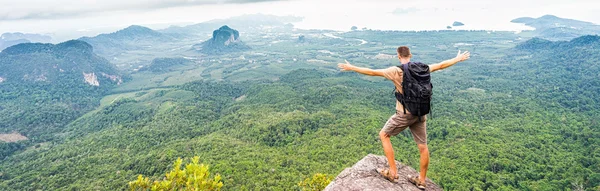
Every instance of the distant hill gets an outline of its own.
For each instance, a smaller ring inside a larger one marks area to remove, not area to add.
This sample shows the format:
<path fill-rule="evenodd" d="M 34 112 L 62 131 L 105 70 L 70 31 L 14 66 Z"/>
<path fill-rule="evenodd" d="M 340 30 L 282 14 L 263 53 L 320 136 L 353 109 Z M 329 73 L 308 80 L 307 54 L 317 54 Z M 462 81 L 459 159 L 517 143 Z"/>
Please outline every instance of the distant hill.
<path fill-rule="evenodd" d="M 595 24 L 590 22 L 580 21 L 572 19 L 561 18 L 553 15 L 546 15 L 538 18 L 524 17 L 515 19 L 510 22 L 517 23 L 521 23 L 535 28 L 535 35 L 541 38 L 552 40 L 570 40 L 577 37 L 584 35 L 595 35 L 600 34 L 600 25 Z"/>
<path fill-rule="evenodd" d="M 226 25 L 234 27 L 234 28 L 248 30 L 263 26 L 276 26 L 285 27 L 287 23 L 300 22 L 303 18 L 299 17 L 289 16 L 279 16 L 259 14 L 252 14 L 250 15 L 245 15 L 223 19 L 212 20 L 196 24 L 185 26 L 173 26 L 159 31 L 161 32 L 170 33 L 185 33 L 189 34 L 208 33 L 221 26 Z"/>
<path fill-rule="evenodd" d="M 3 33 L 0 37 L 1 40 L 13 40 L 26 39 L 32 42 L 50 42 L 52 39 L 53 38 L 47 35 L 36 34 L 26 33 L 21 33 L 17 32 L 15 33 Z"/>
<path fill-rule="evenodd" d="M 251 48 L 241 41 L 239 32 L 236 30 L 229 27 L 225 25 L 214 31 L 212 38 L 202 43 L 194 45 L 194 49 L 206 54 L 219 54 L 231 52 L 245 51 Z"/>
<path fill-rule="evenodd" d="M 453 22 L 452 26 L 456 26 L 454 27 L 459 26 L 464 26 L 464 23 L 456 21 L 454 22 Z"/>
<path fill-rule="evenodd" d="M 559 41 L 555 42 L 539 38 L 534 38 L 527 41 L 519 45 L 515 48 L 522 50 L 535 51 L 545 50 L 549 50 L 559 52 L 564 52 L 565 55 L 571 53 L 567 50 L 578 49 L 587 49 L 598 51 L 600 48 L 600 36 L 596 35 L 588 35 L 575 38 L 569 41 Z"/>
<path fill-rule="evenodd" d="M 32 42 L 26 39 L 19 39 L 17 40 L 8 40 L 6 41 L 0 40 L 0 51 L 1 51 L 8 47 L 19 44 L 23 43 L 27 43 Z"/>
<path fill-rule="evenodd" d="M 33 142 L 46 140 L 53 138 L 53 132 L 58 132 L 59 128 L 86 112 L 96 107 L 101 96 L 105 94 L 116 85 L 123 82 L 123 76 L 105 59 L 93 53 L 92 46 L 86 42 L 75 40 L 71 40 L 59 44 L 25 43 L 9 47 L 0 53 L 0 106 L 0 134 L 4 133 L 17 132 L 29 137 Z"/>
<path fill-rule="evenodd" d="M 173 70 L 173 67 L 191 64 L 192 62 L 193 61 L 183 58 L 155 58 L 151 63 L 149 66 L 141 68 L 139 71 L 150 71 L 154 73 L 160 73 L 169 72 Z"/>
<path fill-rule="evenodd" d="M 12 82 L 42 82 L 55 83 L 63 81 L 65 77 L 72 78 L 78 78 L 80 82 L 79 85 L 83 85 L 86 82 L 84 74 L 96 74 L 95 81 L 101 80 L 107 76 L 113 76 L 118 73 L 110 64 L 107 60 L 94 54 L 92 46 L 85 42 L 77 40 L 71 40 L 59 44 L 27 43 L 19 44 L 8 48 L 0 53 L 0 76 L 5 79 L 5 83 Z M 112 80 L 104 81 L 107 84 L 114 84 L 119 83 L 121 77 L 117 77 Z M 92 83 L 88 81 L 88 84 L 97 84 L 96 82 Z"/>
<path fill-rule="evenodd" d="M 92 45 L 96 53 L 108 59 L 112 59 L 116 55 L 120 54 L 124 51 L 137 50 L 150 46 L 174 40 L 176 37 L 172 35 L 161 33 L 146 27 L 135 25 L 133 25 L 118 31 L 107 34 L 101 34 L 94 37 L 83 37 L 78 40 L 84 41 Z"/>
<path fill-rule="evenodd" d="M 1 51 L 6 48 L 17 44 L 23 43 L 34 42 L 49 43 L 52 39 L 50 36 L 37 34 L 17 33 L 3 33 L 0 37 L 0 51 Z"/>

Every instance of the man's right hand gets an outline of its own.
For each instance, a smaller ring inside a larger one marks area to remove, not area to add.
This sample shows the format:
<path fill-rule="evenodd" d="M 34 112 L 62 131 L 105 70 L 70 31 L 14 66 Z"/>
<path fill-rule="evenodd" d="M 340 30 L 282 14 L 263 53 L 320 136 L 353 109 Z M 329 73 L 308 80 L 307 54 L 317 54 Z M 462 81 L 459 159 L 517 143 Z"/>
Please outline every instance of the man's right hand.
<path fill-rule="evenodd" d="M 457 55 L 456 58 L 459 61 L 457 62 L 461 62 L 469 59 L 470 57 L 470 53 L 471 52 L 467 51 L 464 52 L 462 54 L 460 50 L 459 50 Z"/>
<path fill-rule="evenodd" d="M 384 75 L 382 71 L 380 70 L 375 70 L 367 68 L 359 67 L 355 66 L 351 64 L 346 60 L 345 59 L 345 63 L 338 63 L 338 69 L 339 67 L 341 71 L 352 71 L 357 72 L 361 74 L 372 76 L 382 76 Z"/>

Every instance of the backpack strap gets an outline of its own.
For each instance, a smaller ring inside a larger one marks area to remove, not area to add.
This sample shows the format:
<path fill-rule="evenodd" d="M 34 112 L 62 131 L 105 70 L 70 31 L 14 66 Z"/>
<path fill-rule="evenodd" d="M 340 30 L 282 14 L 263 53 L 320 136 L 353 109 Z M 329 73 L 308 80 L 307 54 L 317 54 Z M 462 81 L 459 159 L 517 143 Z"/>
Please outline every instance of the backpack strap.
<path fill-rule="evenodd" d="M 410 62 L 406 64 L 402 64 L 403 70 L 403 75 L 406 75 L 410 78 L 411 77 L 410 72 L 408 69 L 409 68 L 409 64 L 411 64 Z"/>
<path fill-rule="evenodd" d="M 432 120 L 433 118 L 433 110 L 431 102 L 430 103 L 430 109 L 429 116 Z"/>
<path fill-rule="evenodd" d="M 396 87 L 394 87 L 394 91 L 393 92 L 395 96 L 397 101 L 400 102 L 404 109 L 404 114 L 406 114 L 406 109 L 404 99 L 404 95 L 398 92 Z"/>
<path fill-rule="evenodd" d="M 402 63 L 403 75 L 407 75 L 407 79 L 408 78 L 412 77 L 410 75 L 410 71 L 408 70 L 410 62 L 409 63 L 403 64 Z M 404 99 L 403 98 L 401 103 L 403 107 L 404 113 L 405 115 L 406 113 L 406 109 L 407 111 Z M 401 95 L 404 97 L 404 94 Z M 404 83 L 404 78 L 403 81 Z"/>

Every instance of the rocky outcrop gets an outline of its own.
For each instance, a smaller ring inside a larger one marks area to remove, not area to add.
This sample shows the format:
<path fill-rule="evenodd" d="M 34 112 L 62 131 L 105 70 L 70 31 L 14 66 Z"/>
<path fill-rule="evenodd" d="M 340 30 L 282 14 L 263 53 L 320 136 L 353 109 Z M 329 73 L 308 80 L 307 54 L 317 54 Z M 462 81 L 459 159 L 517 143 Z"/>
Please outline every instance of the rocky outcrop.
<path fill-rule="evenodd" d="M 16 142 L 24 140 L 28 140 L 28 138 L 24 136 L 19 133 L 15 132 L 8 134 L 0 134 L 0 142 Z"/>
<path fill-rule="evenodd" d="M 327 191 L 401 191 L 421 191 L 418 188 L 408 181 L 408 177 L 418 175 L 416 170 L 397 161 L 395 162 L 398 169 L 399 181 L 398 183 L 392 183 L 379 174 L 376 170 L 378 168 L 389 168 L 387 160 L 384 156 L 380 156 L 369 154 L 350 168 L 347 168 L 338 175 L 324 190 Z M 427 190 L 432 191 L 443 190 L 429 179 L 427 179 Z"/>
<path fill-rule="evenodd" d="M 225 25 L 214 31 L 212 38 L 200 44 L 194 45 L 194 48 L 205 54 L 218 54 L 232 52 L 242 51 L 250 49 L 250 47 L 246 45 L 240 39 L 240 35 L 238 31 L 229 27 Z"/>
<path fill-rule="evenodd" d="M 123 82 L 121 77 L 116 75 L 112 75 L 101 72 L 101 74 L 102 76 L 107 78 L 111 80 L 112 81 L 117 83 L 117 85 L 119 85 Z"/>
<path fill-rule="evenodd" d="M 90 85 L 94 86 L 98 86 L 100 85 L 98 81 L 97 77 L 94 72 L 90 73 L 87 73 L 83 72 L 85 82 L 89 84 Z"/>

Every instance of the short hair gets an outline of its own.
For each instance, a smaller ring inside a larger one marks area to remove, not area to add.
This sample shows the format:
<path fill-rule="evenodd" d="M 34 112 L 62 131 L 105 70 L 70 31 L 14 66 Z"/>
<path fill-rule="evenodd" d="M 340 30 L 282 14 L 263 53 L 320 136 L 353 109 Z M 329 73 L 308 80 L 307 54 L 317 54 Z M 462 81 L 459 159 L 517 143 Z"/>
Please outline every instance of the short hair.
<path fill-rule="evenodd" d="M 400 57 L 407 58 L 411 56 L 410 49 L 406 46 L 400 46 L 399 48 L 398 46 L 397 52 Z"/>

